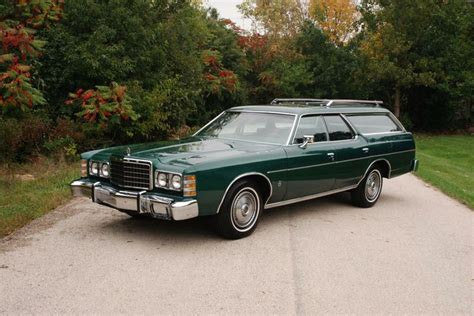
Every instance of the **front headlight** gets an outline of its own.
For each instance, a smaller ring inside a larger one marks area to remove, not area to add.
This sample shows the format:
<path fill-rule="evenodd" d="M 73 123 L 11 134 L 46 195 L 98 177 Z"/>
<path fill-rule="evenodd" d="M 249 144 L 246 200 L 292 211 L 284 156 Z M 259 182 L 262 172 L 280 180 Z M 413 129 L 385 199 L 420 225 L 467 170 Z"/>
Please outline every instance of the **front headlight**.
<path fill-rule="evenodd" d="M 176 190 L 180 190 L 182 186 L 181 181 L 181 176 L 179 175 L 173 175 L 171 179 L 171 187 Z"/>
<path fill-rule="evenodd" d="M 93 175 L 98 176 L 99 174 L 99 163 L 97 162 L 91 162 L 90 167 L 90 174 Z"/>
<path fill-rule="evenodd" d="M 108 163 L 103 163 L 101 167 L 101 172 L 100 172 L 102 177 L 108 178 L 110 174 L 110 168 Z"/>
<path fill-rule="evenodd" d="M 164 188 L 168 186 L 168 178 L 167 174 L 159 172 L 157 178 L 157 185 Z"/>
<path fill-rule="evenodd" d="M 159 170 L 155 171 L 155 186 L 159 188 L 177 191 L 181 191 L 183 187 L 183 184 L 182 175 L 177 173 L 169 172 L 167 172 Z"/>

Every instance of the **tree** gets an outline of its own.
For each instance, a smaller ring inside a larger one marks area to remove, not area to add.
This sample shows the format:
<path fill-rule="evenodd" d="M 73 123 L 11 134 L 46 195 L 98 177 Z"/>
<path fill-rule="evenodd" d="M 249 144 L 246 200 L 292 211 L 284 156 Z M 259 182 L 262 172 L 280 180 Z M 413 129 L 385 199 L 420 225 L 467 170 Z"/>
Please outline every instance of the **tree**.
<path fill-rule="evenodd" d="M 264 32 L 273 38 L 294 37 L 299 31 L 308 15 L 306 1 L 300 0 L 245 0 L 239 7 L 244 16 L 252 20 L 255 32 Z"/>
<path fill-rule="evenodd" d="M 39 0 L 35 1 L 19 0 L 1 2 L 0 7 L 1 11 L 0 22 L 0 40 L 1 44 L 0 53 L 0 107 L 7 108 L 17 108 L 24 110 L 38 104 L 45 104 L 46 102 L 40 90 L 33 86 L 32 74 L 31 73 L 33 63 L 40 55 L 45 42 L 36 37 L 37 31 L 48 27 L 53 23 L 57 22 L 61 18 L 63 1 L 61 0 Z"/>
<path fill-rule="evenodd" d="M 363 90 L 357 80 L 355 80 L 354 74 L 360 66 L 359 60 L 350 47 L 339 47 L 334 45 L 327 34 L 324 32 L 313 23 L 308 21 L 302 31 L 297 42 L 297 46 L 304 59 L 306 67 L 311 74 L 310 80 L 305 85 L 303 91 L 310 96 L 320 98 L 344 98 L 351 99 L 359 97 L 361 98 L 365 97 Z"/>
<path fill-rule="evenodd" d="M 355 25 L 358 15 L 355 3 L 351 0 L 310 0 L 309 11 L 310 16 L 321 30 L 327 34 L 332 42 L 338 45 L 343 45 L 347 43 L 355 31 Z"/>
<path fill-rule="evenodd" d="M 464 1 L 434 2 L 429 0 L 410 1 L 406 0 L 363 0 L 359 9 L 362 15 L 361 25 L 362 31 L 358 39 L 361 55 L 365 59 L 366 67 L 365 76 L 376 84 L 385 84 L 391 88 L 394 107 L 394 112 L 397 116 L 401 116 L 401 107 L 403 100 L 419 110 L 425 106 L 440 107 L 441 112 L 430 117 L 449 118 L 444 114 L 449 112 L 449 106 L 455 98 L 453 92 L 457 90 L 456 86 L 466 86 L 466 81 L 472 73 L 472 67 L 466 69 L 463 63 L 470 61 L 473 53 L 472 34 L 473 6 Z M 422 95 L 426 95 L 430 89 L 430 95 L 438 95 L 436 99 L 416 97 L 418 91 Z M 416 114 L 408 107 L 408 111 L 414 118 Z"/>

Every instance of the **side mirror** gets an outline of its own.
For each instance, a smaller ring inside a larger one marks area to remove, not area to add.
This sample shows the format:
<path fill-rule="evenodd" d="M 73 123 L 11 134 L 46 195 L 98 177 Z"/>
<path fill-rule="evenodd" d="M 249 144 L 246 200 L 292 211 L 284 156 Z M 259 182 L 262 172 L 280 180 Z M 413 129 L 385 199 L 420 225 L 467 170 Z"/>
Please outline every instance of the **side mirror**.
<path fill-rule="evenodd" d="M 298 147 L 305 149 L 309 143 L 313 143 L 314 141 L 314 135 L 304 135 L 304 137 L 303 135 L 304 139 L 303 143 Z"/>

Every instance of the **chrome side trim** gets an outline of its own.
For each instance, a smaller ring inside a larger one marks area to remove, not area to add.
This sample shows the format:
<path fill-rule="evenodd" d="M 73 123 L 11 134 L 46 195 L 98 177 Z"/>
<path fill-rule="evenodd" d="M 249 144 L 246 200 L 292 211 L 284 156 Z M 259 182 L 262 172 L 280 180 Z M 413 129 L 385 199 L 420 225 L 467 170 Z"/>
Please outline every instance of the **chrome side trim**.
<path fill-rule="evenodd" d="M 258 110 L 245 109 L 239 110 L 240 109 L 236 109 L 234 110 L 228 110 L 228 112 L 233 112 L 252 113 L 264 113 L 269 114 L 286 115 L 297 116 L 297 114 L 296 113 L 284 112 L 276 111 Z"/>
<path fill-rule="evenodd" d="M 403 134 L 406 132 L 400 131 L 395 131 L 391 132 L 382 132 L 366 133 L 362 133 L 363 136 L 367 136 L 380 135 L 388 135 L 399 134 Z"/>
<path fill-rule="evenodd" d="M 234 183 L 240 179 L 245 177 L 254 175 L 261 176 L 266 179 L 269 184 L 270 188 L 270 193 L 267 199 L 264 204 L 265 205 L 267 204 L 271 197 L 273 192 L 273 189 L 272 184 L 269 178 L 265 175 L 261 173 L 257 172 L 248 172 L 250 173 L 245 173 L 240 175 L 233 180 L 228 186 L 226 189 L 217 209 L 217 213 L 219 213 L 225 198 L 228 192 Z"/>
<path fill-rule="evenodd" d="M 399 126 L 403 132 L 407 132 L 407 131 L 403 125 L 400 121 L 392 112 L 388 112 L 388 116 L 394 121 L 397 126 L 398 124 L 398 128 Z"/>
<path fill-rule="evenodd" d="M 317 198 L 342 192 L 353 189 L 354 189 L 359 185 L 353 185 L 355 186 L 351 186 L 343 188 L 333 190 L 320 193 L 306 196 L 292 199 L 273 203 L 269 204 L 266 204 L 264 208 L 269 209 L 286 205 L 300 202 Z"/>
<path fill-rule="evenodd" d="M 358 158 L 350 159 L 339 161 L 332 162 L 321 164 L 316 164 L 307 166 L 299 167 L 292 168 L 267 171 L 267 174 L 271 174 L 276 173 L 290 171 L 294 170 L 305 169 L 315 167 L 328 165 L 333 164 L 345 163 L 346 162 L 361 160 L 380 157 L 390 155 L 398 154 L 408 152 L 412 152 L 416 150 L 414 149 L 410 150 L 408 150 L 395 152 L 391 153 L 375 155 L 362 157 Z M 388 160 L 384 159 L 379 159 L 375 161 L 379 161 L 383 160 L 387 161 L 390 164 Z"/>
<path fill-rule="evenodd" d="M 329 107 L 333 104 L 342 103 L 356 103 L 356 105 L 365 104 L 373 104 L 377 106 L 384 103 L 383 101 L 373 100 L 362 100 L 340 99 L 323 99 L 303 98 L 275 98 L 270 104 L 276 104 L 289 103 L 293 104 L 298 103 L 326 103 L 321 105 Z"/>
<path fill-rule="evenodd" d="M 308 113 L 299 116 L 297 125 L 293 135 L 287 144 L 287 145 L 291 146 L 296 145 L 301 145 L 299 144 L 294 144 L 296 133 L 300 125 L 301 121 L 302 118 L 310 116 L 320 116 L 324 119 L 323 120 L 325 126 L 327 138 L 328 140 L 326 141 L 316 142 L 311 144 L 332 143 L 352 141 L 353 141 L 357 140 L 358 136 L 357 132 L 353 127 L 346 119 L 344 115 L 340 113 L 324 114 L 326 113 Z M 334 141 L 329 140 L 329 133 L 328 131 L 327 124 L 324 118 L 326 116 L 338 116 L 347 124 L 353 135 L 354 136 L 350 139 Z"/>
<path fill-rule="evenodd" d="M 295 132 L 296 134 L 296 129 L 297 121 L 299 125 L 299 121 L 301 117 L 295 116 L 295 117 L 292 128 L 291 127 L 290 134 L 286 143 L 286 146 L 290 145 L 291 140 L 293 139 Z"/>
<path fill-rule="evenodd" d="M 265 204 L 265 209 L 269 209 L 272 208 L 286 205 L 300 202 L 317 198 L 338 193 L 350 190 L 357 188 L 366 176 L 369 171 L 374 164 L 378 162 L 383 161 L 387 162 L 389 166 L 389 179 L 391 172 L 391 166 L 389 161 L 385 159 L 379 159 L 371 163 L 362 177 L 357 183 L 358 184 L 342 188 L 332 190 L 311 195 L 301 197 L 283 201 L 273 203 L 269 204 Z"/>

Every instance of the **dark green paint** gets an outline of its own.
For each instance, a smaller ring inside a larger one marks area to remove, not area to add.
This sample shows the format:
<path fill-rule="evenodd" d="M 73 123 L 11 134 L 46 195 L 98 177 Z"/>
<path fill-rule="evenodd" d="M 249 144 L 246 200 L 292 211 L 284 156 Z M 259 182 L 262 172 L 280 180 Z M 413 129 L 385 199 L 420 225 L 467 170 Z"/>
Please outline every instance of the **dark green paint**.
<path fill-rule="evenodd" d="M 211 215 L 216 213 L 226 190 L 235 179 L 246 173 L 257 173 L 266 176 L 271 182 L 273 193 L 268 203 L 273 203 L 332 190 L 354 186 L 360 181 L 371 164 L 376 161 L 390 164 L 391 168 L 390 178 L 410 171 L 415 155 L 415 144 L 411 133 L 405 132 L 371 135 L 357 135 L 353 140 L 309 144 L 305 150 L 297 145 L 283 146 L 194 136 L 182 140 L 114 147 L 85 153 L 81 155 L 83 159 L 102 161 L 108 161 L 111 155 L 125 156 L 129 146 L 132 158 L 151 160 L 155 169 L 196 175 L 197 179 L 197 197 L 200 215 Z M 298 118 L 302 115 L 309 114 L 390 113 L 384 108 L 345 107 L 343 108 L 266 106 L 237 107 L 231 110 L 254 110 L 296 114 Z M 177 199 L 182 199 L 181 193 L 155 189 L 155 191 Z M 334 152 L 334 162 L 326 155 Z M 362 148 L 370 148 L 368 153 L 363 152 Z"/>

